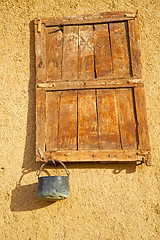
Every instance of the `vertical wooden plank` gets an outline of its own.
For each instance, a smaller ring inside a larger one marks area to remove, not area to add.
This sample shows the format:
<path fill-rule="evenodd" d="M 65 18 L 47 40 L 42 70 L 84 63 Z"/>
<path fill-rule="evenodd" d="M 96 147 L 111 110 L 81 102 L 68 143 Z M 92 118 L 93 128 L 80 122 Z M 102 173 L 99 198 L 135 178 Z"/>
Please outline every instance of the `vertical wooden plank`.
<path fill-rule="evenodd" d="M 37 29 L 37 25 L 35 25 L 35 45 L 36 63 L 36 82 L 38 83 L 47 81 L 46 80 L 46 28 L 44 24 L 42 24 L 41 28 L 41 32 L 38 32 Z"/>
<path fill-rule="evenodd" d="M 46 138 L 45 130 L 46 112 L 46 94 L 45 90 L 40 89 L 36 89 L 36 156 L 39 157 L 39 153 L 38 149 L 43 152 L 45 151 L 45 136 Z"/>
<path fill-rule="evenodd" d="M 95 27 L 95 46 L 94 44 L 95 52 L 95 69 L 97 78 L 108 76 L 111 72 L 112 65 L 111 54 L 110 44 L 109 37 L 108 28 L 108 24 L 96 24 Z"/>
<path fill-rule="evenodd" d="M 149 135 L 147 123 L 146 103 L 145 98 L 144 88 L 140 87 L 136 87 L 138 88 L 134 88 L 134 92 L 135 100 L 136 109 L 138 125 L 138 131 L 139 143 L 139 147 L 138 145 L 139 150 L 146 150 L 150 151 L 151 150 L 150 145 Z"/>
<path fill-rule="evenodd" d="M 49 27 L 51 28 L 47 28 L 46 47 L 46 57 L 47 75 L 47 80 L 50 81 L 57 80 L 61 79 L 62 57 L 62 32 L 59 27 Z"/>
<path fill-rule="evenodd" d="M 134 20 L 130 20 L 128 21 L 129 37 L 130 49 L 131 55 L 132 73 L 133 77 L 136 78 L 142 78 L 142 70 L 141 55 L 140 40 L 139 27 L 139 23 L 137 18 Z"/>
<path fill-rule="evenodd" d="M 95 77 L 94 68 L 94 51 L 93 44 L 94 40 L 93 33 L 93 25 L 80 25 L 79 28 L 79 64 L 78 62 L 79 68 L 79 79 L 90 79 Z"/>
<path fill-rule="evenodd" d="M 59 126 L 58 145 L 58 150 L 69 149 L 67 150 L 72 149 L 72 150 L 77 149 L 77 91 L 63 91 L 60 96 L 60 100 L 59 119 Z"/>
<path fill-rule="evenodd" d="M 54 92 L 50 91 L 52 92 L 46 92 L 46 151 L 50 151 L 57 150 L 57 146 L 58 130 L 58 121 L 59 103 L 59 96 L 60 96 L 59 92 Z"/>
<path fill-rule="evenodd" d="M 115 95 L 115 90 L 113 89 L 106 89 L 102 90 L 97 90 L 97 103 L 98 113 L 99 133 L 99 143 L 100 149 L 121 149 L 119 130 L 118 123 L 117 109 Z"/>
<path fill-rule="evenodd" d="M 86 149 L 98 149 L 98 137 L 97 120 L 98 122 L 97 116 L 96 101 L 96 97 L 95 90 L 81 90 L 83 91 L 78 91 L 78 148 L 79 150 Z"/>
<path fill-rule="evenodd" d="M 131 75 L 130 64 L 129 47 L 128 36 L 127 27 L 127 23 L 125 22 L 119 22 L 115 23 L 109 23 L 110 35 L 112 51 L 113 63 L 114 76 L 120 78 L 124 77 L 128 77 Z"/>
<path fill-rule="evenodd" d="M 133 98 L 133 93 L 131 88 L 125 89 L 116 89 L 116 96 L 118 111 L 119 123 L 120 133 L 122 145 L 122 149 L 137 149 L 137 143 L 138 145 L 137 138 L 137 133 L 136 131 L 137 125 L 135 117 L 135 112 Z"/>
<path fill-rule="evenodd" d="M 78 26 L 64 26 L 63 31 L 63 53 L 62 72 L 62 79 L 65 80 L 69 80 L 78 79 Z"/>

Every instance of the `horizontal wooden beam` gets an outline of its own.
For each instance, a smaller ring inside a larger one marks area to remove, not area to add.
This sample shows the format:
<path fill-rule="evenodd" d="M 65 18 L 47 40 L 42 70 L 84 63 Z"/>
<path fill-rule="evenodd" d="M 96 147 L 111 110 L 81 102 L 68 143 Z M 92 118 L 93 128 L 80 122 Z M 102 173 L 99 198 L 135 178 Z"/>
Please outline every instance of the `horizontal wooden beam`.
<path fill-rule="evenodd" d="M 143 86 L 143 83 L 141 79 L 125 79 L 103 80 L 98 80 L 94 79 L 96 80 L 86 80 L 66 81 L 58 81 L 42 83 L 37 83 L 37 88 L 42 88 L 47 91 L 64 90 L 84 89 L 88 89 L 109 88 L 118 88 Z"/>
<path fill-rule="evenodd" d="M 50 161 L 50 159 L 51 155 L 53 159 L 55 159 L 59 160 L 63 162 L 101 162 L 105 163 L 118 162 L 133 162 L 142 161 L 147 163 L 150 159 L 150 152 L 133 151 L 121 150 L 100 150 L 76 151 L 71 150 L 69 151 L 61 151 L 45 152 L 43 155 L 43 159 L 41 155 L 37 156 L 37 161 Z"/>
<path fill-rule="evenodd" d="M 136 16 L 137 15 L 132 12 L 105 12 L 101 13 L 92 15 L 86 15 L 72 16 L 60 18 L 54 18 L 56 17 L 48 18 L 41 18 L 41 22 L 45 24 L 48 27 L 52 26 L 69 25 L 89 24 L 104 23 L 111 22 L 124 21 L 134 19 Z M 35 24 L 38 24 L 38 19 L 35 19 Z"/>

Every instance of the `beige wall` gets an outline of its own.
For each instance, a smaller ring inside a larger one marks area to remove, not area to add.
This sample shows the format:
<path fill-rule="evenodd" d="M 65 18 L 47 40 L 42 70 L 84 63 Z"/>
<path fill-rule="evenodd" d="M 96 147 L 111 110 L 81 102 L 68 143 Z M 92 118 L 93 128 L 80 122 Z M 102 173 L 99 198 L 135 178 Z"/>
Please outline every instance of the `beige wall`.
<path fill-rule="evenodd" d="M 158 179 L 160 148 L 160 93 L 160 70 L 159 66 L 160 22 L 158 22 L 158 16 L 160 12 L 160 4 L 159 0 L 64 0 L 1 0 L 0 33 L 2 37 L 1 45 L 0 102 L 0 146 L 0 179 L 1 183 L 0 208 L 0 239 L 51 240 L 49 239 L 82 240 L 98 239 L 137 240 L 141 239 L 150 240 L 160 240 L 160 203 Z M 65 16 L 76 14 L 84 14 L 116 10 L 130 10 L 135 12 L 139 8 L 140 14 L 143 73 L 143 79 L 145 83 L 148 119 L 152 149 L 153 163 L 152 167 L 130 165 L 84 164 L 68 165 L 71 174 L 70 179 L 71 195 L 70 199 L 51 204 L 38 202 L 36 195 L 37 185 L 36 170 L 40 167 L 35 161 L 35 68 L 33 21 L 34 17 Z M 17 185 L 21 177 L 21 186 Z"/>

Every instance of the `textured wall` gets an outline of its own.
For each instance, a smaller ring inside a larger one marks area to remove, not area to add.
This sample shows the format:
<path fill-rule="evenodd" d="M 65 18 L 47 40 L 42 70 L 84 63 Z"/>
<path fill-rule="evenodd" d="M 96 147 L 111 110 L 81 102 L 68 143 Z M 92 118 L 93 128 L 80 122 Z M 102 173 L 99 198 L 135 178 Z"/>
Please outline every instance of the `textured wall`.
<path fill-rule="evenodd" d="M 0 200 L 0 239 L 45 240 L 49 239 L 82 240 L 98 239 L 137 240 L 141 239 L 150 240 L 160 240 L 160 202 L 158 179 L 160 147 L 160 105 L 160 70 L 159 65 L 160 23 L 158 17 L 160 10 L 160 4 L 159 0 L 64 0 L 0 0 L 1 11 L 0 20 L 1 47 L 0 56 L 1 61 L 0 99 L 0 171 L 1 191 Z M 116 10 L 127 10 L 135 12 L 139 8 L 140 14 L 143 73 L 143 79 L 145 83 L 148 119 L 152 149 L 153 167 L 140 166 L 136 168 L 134 164 L 125 165 L 87 164 L 68 165 L 71 174 L 70 179 L 71 195 L 70 199 L 51 204 L 38 202 L 36 195 L 37 185 L 36 170 L 40 167 L 35 161 L 35 78 L 34 36 L 33 23 L 34 17 L 65 16 L 76 14 L 84 14 Z"/>

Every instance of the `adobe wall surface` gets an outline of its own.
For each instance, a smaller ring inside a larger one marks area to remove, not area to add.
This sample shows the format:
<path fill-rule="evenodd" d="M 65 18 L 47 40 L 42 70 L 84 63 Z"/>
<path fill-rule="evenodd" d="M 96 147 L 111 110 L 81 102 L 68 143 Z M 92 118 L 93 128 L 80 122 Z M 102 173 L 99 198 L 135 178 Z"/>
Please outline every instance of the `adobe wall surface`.
<path fill-rule="evenodd" d="M 1 11 L 0 18 L 1 47 L 0 56 L 1 61 L 0 97 L 0 179 L 1 186 L 0 203 L 0 240 L 16 240 L 20 239 L 29 240 L 46 240 L 51 239 L 64 240 L 107 240 L 156 240 L 160 239 L 160 186 L 158 182 L 160 162 L 159 158 L 160 154 L 160 74 L 159 59 L 160 31 L 160 22 L 158 16 L 160 12 L 160 2 L 155 0 L 78 0 L 40 0 L 0 0 L 0 7 Z M 35 17 L 64 16 L 93 13 L 117 10 L 136 11 L 138 8 L 140 12 L 141 46 L 142 50 L 143 78 L 145 85 L 149 129 L 152 149 L 152 155 L 153 167 L 142 165 L 137 167 L 133 164 L 125 165 L 108 164 L 67 165 L 71 173 L 70 179 L 71 197 L 67 200 L 57 202 L 53 204 L 39 202 L 36 197 L 37 185 L 36 171 L 40 166 L 35 161 L 35 65 L 33 20 Z"/>

